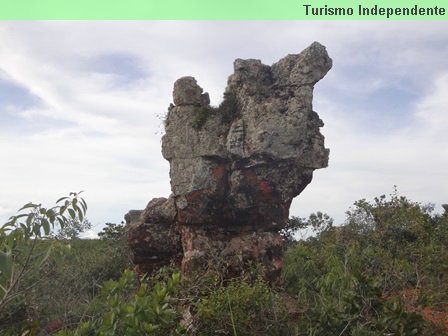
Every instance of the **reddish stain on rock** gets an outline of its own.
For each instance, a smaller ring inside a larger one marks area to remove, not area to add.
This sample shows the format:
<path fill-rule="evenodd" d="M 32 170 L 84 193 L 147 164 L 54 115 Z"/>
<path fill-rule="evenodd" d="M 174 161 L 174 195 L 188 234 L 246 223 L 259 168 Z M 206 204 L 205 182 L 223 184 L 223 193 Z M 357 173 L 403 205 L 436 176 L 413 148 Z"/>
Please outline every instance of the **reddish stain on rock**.
<path fill-rule="evenodd" d="M 215 177 L 216 180 L 221 180 L 226 174 L 226 168 L 224 164 L 219 164 L 219 165 L 212 169 L 212 176 Z"/>

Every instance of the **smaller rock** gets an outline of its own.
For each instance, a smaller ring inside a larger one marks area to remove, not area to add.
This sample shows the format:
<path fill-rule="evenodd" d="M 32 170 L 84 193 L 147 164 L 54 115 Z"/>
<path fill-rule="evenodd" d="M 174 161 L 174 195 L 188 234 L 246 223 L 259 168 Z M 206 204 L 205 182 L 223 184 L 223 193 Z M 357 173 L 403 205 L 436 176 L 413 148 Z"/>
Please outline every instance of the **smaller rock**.
<path fill-rule="evenodd" d="M 124 218 L 127 225 L 130 226 L 135 225 L 135 224 L 140 222 L 140 217 L 143 211 L 141 210 L 129 210 L 127 214 L 125 214 Z"/>
<path fill-rule="evenodd" d="M 179 264 L 182 257 L 182 249 L 180 236 L 175 223 L 176 212 L 172 198 L 155 198 L 148 203 L 144 211 L 132 210 L 125 217 L 129 228 L 128 235 L 128 243 L 132 252 L 131 256 L 133 263 L 139 265 L 140 271 L 146 273 L 152 273 L 161 267 L 168 265 L 173 262 Z M 138 219 L 135 218 L 139 214 Z"/>
<path fill-rule="evenodd" d="M 182 226 L 181 232 L 184 255 L 181 266 L 182 272 L 185 276 L 192 274 L 196 271 L 205 271 L 211 266 L 217 268 L 221 268 L 225 270 L 224 278 L 234 278 L 242 275 L 247 269 L 249 265 L 262 265 L 263 273 L 264 277 L 268 280 L 274 282 L 279 278 L 283 264 L 282 256 L 283 254 L 283 240 L 279 233 L 271 232 L 240 232 L 232 234 L 223 230 L 209 230 L 205 228 Z"/>
<path fill-rule="evenodd" d="M 203 89 L 199 86 L 194 78 L 190 76 L 186 76 L 179 79 L 174 83 L 173 96 L 173 101 L 176 106 L 191 105 L 195 105 L 199 106 L 204 104 L 203 103 L 207 101 L 207 97 L 203 97 L 202 93 Z"/>
<path fill-rule="evenodd" d="M 174 199 L 171 197 L 167 199 L 163 197 L 155 198 L 150 201 L 146 207 L 145 210 L 141 211 L 140 221 L 144 223 L 156 223 L 170 225 L 174 223 L 176 215 L 176 211 L 174 203 Z"/>
<path fill-rule="evenodd" d="M 448 214 L 448 204 L 442 204 L 442 206 L 445 212 L 445 214 Z"/>

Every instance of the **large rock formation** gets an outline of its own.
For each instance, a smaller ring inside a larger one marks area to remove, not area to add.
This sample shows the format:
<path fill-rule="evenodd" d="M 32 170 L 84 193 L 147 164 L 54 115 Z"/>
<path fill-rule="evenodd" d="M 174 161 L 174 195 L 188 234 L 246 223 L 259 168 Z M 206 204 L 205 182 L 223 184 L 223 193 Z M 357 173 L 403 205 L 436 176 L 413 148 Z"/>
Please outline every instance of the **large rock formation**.
<path fill-rule="evenodd" d="M 184 274 L 206 267 L 210 261 L 222 261 L 230 277 L 238 274 L 246 261 L 262 262 L 268 277 L 275 277 L 282 268 L 282 240 L 278 232 L 287 224 L 291 200 L 300 193 L 312 181 L 313 170 L 327 166 L 329 150 L 324 147 L 324 138 L 318 129 L 324 125 L 312 108 L 313 87 L 331 68 L 332 62 L 323 46 L 316 42 L 299 54 L 287 56 L 271 66 L 264 65 L 258 60 L 247 60 L 237 59 L 234 63 L 234 73 L 229 77 L 223 103 L 217 108 L 211 107 L 209 97 L 192 77 L 182 77 L 174 83 L 173 100 L 166 118 L 162 149 L 163 156 L 169 161 L 172 194 L 169 199 L 159 198 L 151 201 L 138 219 L 130 222 L 130 245 L 134 255 L 134 261 L 148 270 L 166 263 L 171 259 L 180 260 Z"/>

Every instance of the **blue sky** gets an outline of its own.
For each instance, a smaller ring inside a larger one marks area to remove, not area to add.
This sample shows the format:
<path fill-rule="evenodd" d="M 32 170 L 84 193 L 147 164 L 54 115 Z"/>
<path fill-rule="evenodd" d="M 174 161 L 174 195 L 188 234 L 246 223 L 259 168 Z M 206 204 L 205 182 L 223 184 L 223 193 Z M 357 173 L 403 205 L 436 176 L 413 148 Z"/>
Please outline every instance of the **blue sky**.
<path fill-rule="evenodd" d="M 97 232 L 107 222 L 120 222 L 129 209 L 142 209 L 151 198 L 169 195 L 169 166 L 160 153 L 163 117 L 170 102 L 173 82 L 181 76 L 192 75 L 210 95 L 213 103 L 218 104 L 235 58 L 257 58 L 269 65 L 288 54 L 299 52 L 315 40 L 325 44 L 335 66 L 314 89 L 314 108 L 325 122 L 322 132 L 331 151 L 329 167 L 315 172 L 314 180 L 302 194 L 295 199 L 291 208 L 291 215 L 304 216 L 318 210 L 326 212 L 340 223 L 344 222 L 344 213 L 356 200 L 390 193 L 396 184 L 402 194 L 422 203 L 434 202 L 439 212 L 441 203 L 448 203 L 448 51 L 448 22 L 386 22 L 178 22 L 174 21 L 118 22 L 55 21 L 51 22 L 0 22 L 0 171 L 0 220 L 4 221 L 26 202 L 33 201 L 51 205 L 56 199 L 73 191 L 84 190 L 89 207 L 88 216 Z"/>

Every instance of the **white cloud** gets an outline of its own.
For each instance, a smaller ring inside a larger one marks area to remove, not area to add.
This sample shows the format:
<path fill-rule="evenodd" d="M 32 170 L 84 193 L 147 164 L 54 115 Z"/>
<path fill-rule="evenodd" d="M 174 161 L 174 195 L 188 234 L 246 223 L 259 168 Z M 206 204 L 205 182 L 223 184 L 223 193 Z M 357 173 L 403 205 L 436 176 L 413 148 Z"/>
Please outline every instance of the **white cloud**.
<path fill-rule="evenodd" d="M 390 192 L 395 183 L 404 194 L 418 201 L 439 203 L 448 201 L 441 190 L 447 190 L 443 167 L 447 167 L 446 130 L 448 35 L 446 22 L 116 22 L 1 22 L 0 27 L 0 77 L 14 82 L 41 99 L 42 104 L 17 111 L 17 124 L 28 125 L 26 133 L 6 132 L 0 135 L 0 219 L 4 219 L 29 200 L 49 203 L 69 192 L 84 189 L 89 206 L 89 218 L 97 228 L 106 222 L 120 222 L 129 208 L 143 208 L 151 197 L 167 196 L 169 192 L 168 164 L 160 154 L 161 119 L 171 99 L 173 81 L 182 75 L 194 75 L 205 90 L 210 92 L 213 102 L 218 103 L 235 58 L 261 58 L 267 65 L 290 53 L 297 53 L 316 39 L 325 45 L 334 61 L 334 67 L 323 81 L 315 87 L 315 108 L 327 125 L 323 129 L 331 155 L 329 168 L 315 172 L 314 180 L 294 202 L 291 213 L 305 216 L 311 211 L 324 210 L 341 221 L 345 210 L 357 199 Z M 144 73 L 125 85 L 117 85 L 119 73 L 95 71 L 95 62 L 105 55 L 124 55 L 136 61 Z M 410 93 L 396 99 L 392 96 L 381 102 L 387 91 Z M 403 107 L 400 115 L 392 119 L 386 118 L 397 111 L 389 107 L 392 103 Z M 382 131 L 371 126 L 391 123 Z"/>
<path fill-rule="evenodd" d="M 88 230 L 82 233 L 81 233 L 79 237 L 83 239 L 98 239 L 98 233 L 93 230 Z"/>
<path fill-rule="evenodd" d="M 427 85 L 431 89 L 414 104 L 414 109 L 408 112 L 413 116 L 411 124 L 398 125 L 393 132 L 379 136 L 359 127 L 355 120 L 337 118 L 338 112 L 344 106 L 332 106 L 331 97 L 321 102 L 320 109 L 329 115 L 324 117 L 326 124 L 323 130 L 327 145 L 331 149 L 329 168 L 316 172 L 314 181 L 310 185 L 293 203 L 292 212 L 299 213 L 322 210 L 326 211 L 340 222 L 344 219 L 342 210 L 347 209 L 356 200 L 362 198 L 371 199 L 376 196 L 392 193 L 393 185 L 397 185 L 400 192 L 414 200 L 424 203 L 435 203 L 438 211 L 442 211 L 440 205 L 447 202 L 448 196 L 444 191 L 448 189 L 446 170 L 448 166 L 448 124 L 447 115 L 448 98 L 446 94 L 448 87 L 448 73 L 437 73 Z M 355 115 L 358 111 L 349 111 L 348 115 Z M 351 108 L 348 103 L 344 108 Z"/>

